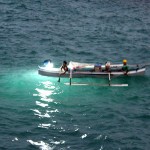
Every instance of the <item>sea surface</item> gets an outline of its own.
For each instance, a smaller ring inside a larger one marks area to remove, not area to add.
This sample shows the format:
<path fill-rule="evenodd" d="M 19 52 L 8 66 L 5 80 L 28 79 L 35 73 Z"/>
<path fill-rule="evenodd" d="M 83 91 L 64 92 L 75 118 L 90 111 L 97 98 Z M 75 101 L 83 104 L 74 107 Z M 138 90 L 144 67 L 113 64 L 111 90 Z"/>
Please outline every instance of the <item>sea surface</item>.
<path fill-rule="evenodd" d="M 60 83 L 57 82 L 58 78 L 45 77 L 38 74 L 38 65 L 42 65 L 44 60 L 49 59 L 53 61 L 55 67 L 60 67 L 63 61 L 74 61 L 90 63 L 104 63 L 107 61 L 114 63 L 122 63 L 122 59 L 127 59 L 129 64 L 141 64 L 150 62 L 150 0 L 21 0 L 0 0 L 0 150 L 150 150 L 150 67 L 148 67 L 145 75 L 140 77 L 125 77 L 115 78 L 110 82 L 119 84 L 124 83 L 130 85 L 126 87 L 79 86 L 67 86 L 63 83 L 69 82 L 69 78 L 61 79 Z M 73 82 L 84 83 L 108 83 L 108 79 L 92 78 L 73 79 Z"/>

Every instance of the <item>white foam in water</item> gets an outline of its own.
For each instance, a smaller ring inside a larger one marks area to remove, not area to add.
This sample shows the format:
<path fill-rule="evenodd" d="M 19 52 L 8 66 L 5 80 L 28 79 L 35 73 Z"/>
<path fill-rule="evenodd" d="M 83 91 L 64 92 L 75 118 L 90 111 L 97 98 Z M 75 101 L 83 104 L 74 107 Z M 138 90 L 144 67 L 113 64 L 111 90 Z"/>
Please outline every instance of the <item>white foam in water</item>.
<path fill-rule="evenodd" d="M 51 113 L 58 112 L 59 112 L 58 109 L 54 109 L 56 110 L 46 111 Z"/>
<path fill-rule="evenodd" d="M 29 141 L 29 143 L 38 147 L 42 150 L 52 150 L 56 147 L 50 147 L 49 144 L 46 143 L 42 141 L 36 142 L 35 142 L 31 140 L 27 140 L 28 143 Z"/>
<path fill-rule="evenodd" d="M 87 137 L 87 134 L 85 134 L 80 137 L 83 139 Z"/>
<path fill-rule="evenodd" d="M 102 135 L 100 135 L 95 138 L 96 140 L 100 140 L 102 137 Z"/>
<path fill-rule="evenodd" d="M 56 121 L 54 120 L 51 121 L 54 123 L 56 123 Z"/>
<path fill-rule="evenodd" d="M 39 126 L 37 127 L 44 128 L 48 129 L 51 125 L 52 124 L 39 124 Z"/>
<path fill-rule="evenodd" d="M 101 146 L 100 150 L 103 150 L 103 146 Z"/>
<path fill-rule="evenodd" d="M 13 141 L 18 141 L 18 138 L 16 137 L 11 141 L 15 142 Z"/>
<path fill-rule="evenodd" d="M 66 142 L 63 140 L 59 140 L 61 141 L 51 141 L 51 143 L 56 145 L 63 144 Z"/>
<path fill-rule="evenodd" d="M 79 130 L 79 128 L 78 128 L 74 130 L 76 131 L 75 132 Z"/>

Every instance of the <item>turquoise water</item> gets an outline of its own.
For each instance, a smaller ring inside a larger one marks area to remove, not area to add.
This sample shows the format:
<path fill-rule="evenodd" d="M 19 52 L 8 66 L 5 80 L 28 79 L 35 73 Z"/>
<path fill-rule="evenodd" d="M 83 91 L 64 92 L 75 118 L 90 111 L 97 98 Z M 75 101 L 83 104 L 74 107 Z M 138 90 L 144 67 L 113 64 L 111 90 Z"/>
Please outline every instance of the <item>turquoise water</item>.
<path fill-rule="evenodd" d="M 60 83 L 57 82 L 58 78 L 45 77 L 38 75 L 38 66 L 46 59 L 51 59 L 56 67 L 60 66 L 63 60 L 96 63 L 110 61 L 114 63 L 121 63 L 124 58 L 131 64 L 150 62 L 150 16 L 150 2 L 146 0 L 141 1 L 108 0 L 90 0 L 62 1 L 54 0 L 47 1 L 36 0 L 30 1 L 6 0 L 8 1 L 1 0 L 0 3 L 0 99 L 0 149 L 17 150 L 23 149 L 28 150 L 40 149 L 41 150 L 75 150 L 79 149 L 84 150 L 149 150 L 150 146 L 149 140 L 150 134 L 150 93 L 150 68 L 147 68 L 146 75 L 139 77 L 130 77 L 116 78 L 112 79 L 112 83 L 124 83 L 130 85 L 127 87 L 111 87 L 89 86 L 67 86 L 63 84 L 70 79 L 61 79 Z M 86 78 L 84 79 L 73 79 L 73 82 L 94 83 L 108 83 L 108 79 L 100 79 Z"/>

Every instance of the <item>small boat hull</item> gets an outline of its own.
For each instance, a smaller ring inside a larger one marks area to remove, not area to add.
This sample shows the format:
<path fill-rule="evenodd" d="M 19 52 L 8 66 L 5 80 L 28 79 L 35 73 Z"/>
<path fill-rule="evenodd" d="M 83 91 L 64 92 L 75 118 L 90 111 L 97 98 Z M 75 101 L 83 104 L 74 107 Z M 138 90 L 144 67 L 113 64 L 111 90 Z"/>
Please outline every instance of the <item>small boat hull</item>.
<path fill-rule="evenodd" d="M 104 71 L 100 72 L 88 71 L 72 71 L 72 77 L 75 78 L 89 77 L 93 78 L 106 77 L 108 77 L 110 73 L 111 77 L 124 76 L 125 76 L 125 73 L 121 71 L 114 71 L 110 72 Z M 60 73 L 61 73 L 60 68 L 55 68 L 47 69 L 43 67 L 39 67 L 38 73 L 41 75 L 46 76 L 55 77 L 59 77 Z M 128 72 L 127 75 L 128 76 L 136 76 L 143 75 L 145 72 L 146 68 L 142 68 L 135 70 L 135 69 Z M 66 72 L 66 74 L 60 76 L 63 77 L 68 77 L 70 76 L 70 72 Z"/>

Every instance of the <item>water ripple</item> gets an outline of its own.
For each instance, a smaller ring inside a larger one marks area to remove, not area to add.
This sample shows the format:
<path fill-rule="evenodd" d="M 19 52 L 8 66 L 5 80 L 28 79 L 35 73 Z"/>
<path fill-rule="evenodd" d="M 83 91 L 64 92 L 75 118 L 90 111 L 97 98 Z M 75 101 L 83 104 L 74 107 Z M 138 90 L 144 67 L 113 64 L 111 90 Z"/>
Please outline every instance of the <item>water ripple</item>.
<path fill-rule="evenodd" d="M 93 149 L 116 149 L 120 150 L 127 149 L 149 150 L 150 146 L 149 138 L 150 124 L 149 104 L 150 94 L 150 86 L 149 67 L 147 70 L 146 77 L 130 78 L 130 77 L 112 80 L 117 83 L 127 82 L 130 86 L 126 88 L 94 87 L 80 87 L 64 86 L 64 82 L 69 80 L 62 79 L 60 84 L 57 83 L 58 78 L 45 77 L 38 75 L 37 70 L 40 63 L 46 59 L 51 59 L 54 63 L 56 67 L 60 66 L 63 60 L 84 62 L 101 63 L 108 61 L 120 63 L 125 57 L 131 64 L 150 62 L 150 8 L 150 0 L 138 0 L 134 1 L 128 0 L 66 0 L 61 1 L 57 0 L 31 0 L 25 1 L 1 0 L 0 3 L 0 91 L 0 116 L 1 120 L 0 125 L 0 149 L 30 149 L 40 149 L 44 150 L 61 149 L 80 149 L 84 150 Z M 101 83 L 106 82 L 102 79 L 76 79 L 80 82 L 85 81 L 85 82 L 92 81 Z"/>

